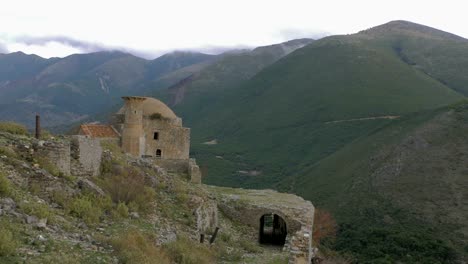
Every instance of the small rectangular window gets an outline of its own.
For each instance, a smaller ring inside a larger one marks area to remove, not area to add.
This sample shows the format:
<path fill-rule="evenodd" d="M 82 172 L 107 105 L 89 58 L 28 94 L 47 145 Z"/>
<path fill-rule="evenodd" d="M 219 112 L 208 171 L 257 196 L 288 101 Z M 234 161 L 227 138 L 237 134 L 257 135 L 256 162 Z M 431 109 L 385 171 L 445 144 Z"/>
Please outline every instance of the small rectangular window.
<path fill-rule="evenodd" d="M 159 133 L 158 132 L 154 132 L 153 140 L 154 138 L 154 140 L 158 140 L 159 138 Z"/>

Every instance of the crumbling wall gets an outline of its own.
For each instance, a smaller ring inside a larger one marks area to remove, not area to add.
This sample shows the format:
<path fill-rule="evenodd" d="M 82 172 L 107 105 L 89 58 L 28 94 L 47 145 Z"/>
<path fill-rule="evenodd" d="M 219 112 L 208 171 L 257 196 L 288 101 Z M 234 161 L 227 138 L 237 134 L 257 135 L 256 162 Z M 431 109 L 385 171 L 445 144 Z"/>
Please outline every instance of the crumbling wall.
<path fill-rule="evenodd" d="M 102 151 L 101 140 L 97 138 L 90 138 L 86 136 L 77 135 L 72 137 L 71 142 L 71 173 L 76 176 L 99 176 L 103 149 Z"/>
<path fill-rule="evenodd" d="M 197 229 L 200 235 L 201 234 L 205 234 L 214 230 L 218 225 L 218 209 L 217 204 L 214 200 L 209 200 L 204 202 L 195 210 L 195 215 L 197 219 Z"/>
<path fill-rule="evenodd" d="M 155 164 L 165 169 L 166 171 L 174 173 L 188 173 L 189 164 L 189 160 L 169 159 L 153 159 Z"/>
<path fill-rule="evenodd" d="M 189 165 L 188 171 L 188 175 L 189 173 L 191 183 L 200 184 L 201 184 L 201 179 L 202 177 L 201 172 L 199 167 L 196 163 L 195 159 L 190 159 L 189 162 L 188 167 Z"/>
<path fill-rule="evenodd" d="M 271 214 L 275 214 L 282 218 L 286 223 L 287 233 L 284 249 L 290 251 L 289 260 L 289 264 L 309 264 L 314 256 L 312 249 L 312 233 L 314 213 L 314 207 L 312 203 L 292 194 L 281 193 L 271 190 L 248 190 L 237 188 L 228 188 L 209 186 L 209 189 L 218 196 L 218 207 L 228 218 L 250 226 L 260 230 L 261 226 L 260 220 L 264 215 Z"/>
<path fill-rule="evenodd" d="M 64 140 L 62 141 L 40 141 L 35 145 L 36 153 L 39 157 L 45 157 L 62 173 L 66 175 L 70 175 L 71 171 L 70 152 L 70 143 Z"/>

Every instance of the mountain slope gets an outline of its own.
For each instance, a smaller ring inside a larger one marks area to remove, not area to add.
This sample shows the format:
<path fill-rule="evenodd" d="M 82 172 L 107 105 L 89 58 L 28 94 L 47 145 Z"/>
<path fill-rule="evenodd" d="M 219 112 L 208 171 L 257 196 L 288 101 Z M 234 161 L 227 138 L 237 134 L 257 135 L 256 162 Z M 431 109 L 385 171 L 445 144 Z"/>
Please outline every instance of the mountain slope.
<path fill-rule="evenodd" d="M 193 152 L 203 169 L 206 183 L 254 188 L 269 187 L 299 194 L 334 214 L 340 226 L 338 237 L 327 245 L 336 250 L 353 255 L 358 263 L 453 263 L 456 258 L 466 260 L 466 248 L 468 243 L 466 194 L 468 180 L 465 176 L 467 159 L 466 116 L 468 112 L 465 103 L 451 107 L 445 107 L 465 98 L 465 55 L 468 51 L 467 40 L 451 34 L 408 22 L 397 21 L 352 35 L 327 37 L 297 50 L 269 66 L 235 89 L 230 89 L 205 107 L 189 109 L 181 113 L 192 129 Z"/>
<path fill-rule="evenodd" d="M 465 53 L 468 47 L 468 40 L 450 33 L 445 32 L 421 25 L 405 21 L 394 21 L 359 33 L 359 37 L 372 38 L 377 41 L 392 48 L 402 60 L 443 83 L 447 86 L 465 95 L 468 95 L 468 58 Z"/>
<path fill-rule="evenodd" d="M 466 199 L 468 195 L 468 179 L 466 175 L 466 165 L 468 161 L 467 129 L 468 111 L 468 103 L 464 103 L 453 106 L 412 115 L 393 122 L 360 138 L 324 159 L 297 172 L 293 186 L 286 179 L 282 184 L 289 187 L 302 196 L 317 202 L 318 206 L 332 211 L 342 225 L 342 231 L 335 246 L 340 250 L 369 259 L 371 254 L 364 249 L 356 247 L 356 243 L 376 236 L 376 229 L 386 232 L 388 236 L 410 234 L 416 238 L 410 243 L 412 247 L 420 239 L 438 241 L 443 241 L 444 245 L 439 245 L 439 250 L 447 247 L 457 252 L 460 258 L 465 260 L 468 256 L 466 250 L 468 243 L 468 226 L 466 222 L 468 210 Z M 395 255 L 391 248 L 395 245 L 390 239 L 374 242 L 374 247 L 383 251 L 379 257 L 386 254 Z"/>
<path fill-rule="evenodd" d="M 210 105 L 214 102 L 223 97 L 226 91 L 237 87 L 243 82 L 249 79 L 264 68 L 295 50 L 304 46 L 314 41 L 310 39 L 298 39 L 269 46 L 259 47 L 251 51 L 243 51 L 239 53 L 230 53 L 222 55 L 217 60 L 200 71 L 190 74 L 186 74 L 184 79 L 166 89 L 152 94 L 163 99 L 181 115 L 188 119 L 192 118 L 189 112 L 197 112 Z"/>
<path fill-rule="evenodd" d="M 384 45 L 380 41 L 357 34 L 349 36 L 335 36 L 322 39 L 294 52 L 265 69 L 239 88 L 225 94 L 222 99 L 201 111 L 195 108 L 186 115 L 188 121 L 198 120 L 188 125 L 193 127 L 196 151 L 200 152 L 200 156 L 211 167 L 222 168 L 222 171 L 208 172 L 208 182 L 219 184 L 254 186 L 271 184 L 286 176 L 294 173 L 303 166 L 314 163 L 338 150 L 356 138 L 392 121 L 384 118 L 372 119 L 360 122 L 348 122 L 328 123 L 334 121 L 374 117 L 399 116 L 414 112 L 440 107 L 461 100 L 463 96 L 425 73 L 403 61 L 389 45 Z M 247 177 L 237 172 L 260 169 L 265 173 L 261 177 Z M 220 143 L 215 146 L 200 144 L 217 138 Z M 215 158 L 225 153 L 237 153 L 223 159 Z"/>

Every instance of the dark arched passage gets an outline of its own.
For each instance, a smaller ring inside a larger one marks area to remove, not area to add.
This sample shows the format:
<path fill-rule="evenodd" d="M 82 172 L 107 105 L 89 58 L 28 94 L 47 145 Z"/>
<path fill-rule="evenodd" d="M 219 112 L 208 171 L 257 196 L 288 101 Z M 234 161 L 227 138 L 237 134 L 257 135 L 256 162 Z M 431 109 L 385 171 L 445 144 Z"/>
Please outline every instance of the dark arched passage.
<path fill-rule="evenodd" d="M 259 242 L 262 244 L 266 244 L 282 246 L 285 244 L 287 234 L 287 230 L 286 223 L 279 215 L 275 214 L 264 214 L 260 219 Z"/>

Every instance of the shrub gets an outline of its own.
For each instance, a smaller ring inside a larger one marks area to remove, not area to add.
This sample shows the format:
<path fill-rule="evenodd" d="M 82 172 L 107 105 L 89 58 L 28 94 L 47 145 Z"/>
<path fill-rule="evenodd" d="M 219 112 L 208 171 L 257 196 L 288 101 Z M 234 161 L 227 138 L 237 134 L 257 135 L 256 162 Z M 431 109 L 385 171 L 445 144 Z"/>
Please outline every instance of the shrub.
<path fill-rule="evenodd" d="M 63 207 L 65 207 L 68 200 L 69 200 L 69 196 L 65 191 L 61 190 L 53 190 L 51 194 L 51 198 L 54 202 Z"/>
<path fill-rule="evenodd" d="M 7 178 L 4 173 L 0 171 L 0 197 L 2 197 L 10 195 L 11 191 L 10 182 Z"/>
<path fill-rule="evenodd" d="M 162 119 L 162 115 L 159 113 L 154 113 L 152 114 L 148 117 L 152 120 L 158 120 Z"/>
<path fill-rule="evenodd" d="M 243 239 L 241 240 L 240 241 L 240 246 L 246 251 L 250 253 L 258 253 L 262 252 L 262 250 L 259 245 L 248 240 Z"/>
<path fill-rule="evenodd" d="M 149 212 L 153 207 L 153 202 L 155 199 L 156 193 L 154 189 L 147 186 L 144 174 L 141 173 L 133 168 L 127 168 L 127 169 L 118 171 L 116 170 L 105 175 L 101 181 L 101 186 L 110 196 L 113 202 L 117 203 L 124 203 L 133 210 L 143 213 Z"/>
<path fill-rule="evenodd" d="M 134 229 L 130 230 L 119 237 L 110 241 L 115 250 L 115 252 L 122 263 L 131 264 L 135 263 L 136 264 L 167 264 L 171 263 L 169 257 L 165 254 L 163 250 L 157 247 L 151 239 L 140 232 L 139 230 Z"/>
<path fill-rule="evenodd" d="M 0 256 L 7 256 L 12 255 L 14 254 L 16 250 L 17 244 L 16 240 L 15 240 L 12 232 L 8 229 L 4 227 L 2 222 L 2 224 L 0 227 Z"/>
<path fill-rule="evenodd" d="M 16 152 L 9 148 L 5 146 L 0 146 L 0 155 L 4 155 L 10 158 L 18 158 L 18 154 L 17 156 Z"/>
<path fill-rule="evenodd" d="M 90 196 L 80 196 L 82 197 L 77 197 L 73 199 L 70 203 L 67 208 L 70 212 L 72 214 L 84 220 L 86 224 L 94 224 L 98 223 L 102 214 L 101 206 L 98 204 L 96 204 L 96 199 Z"/>
<path fill-rule="evenodd" d="M 114 216 L 120 217 L 123 218 L 127 218 L 129 214 L 129 210 L 125 203 L 119 203 L 116 208 Z"/>
<path fill-rule="evenodd" d="M 204 245 L 190 240 L 186 238 L 180 238 L 175 241 L 165 245 L 165 248 L 172 261 L 176 263 L 183 264 L 194 264 L 215 263 L 214 254 L 209 248 Z"/>
<path fill-rule="evenodd" d="M 13 134 L 24 135 L 28 135 L 28 131 L 26 127 L 20 124 L 13 122 L 0 122 L 0 132 L 7 132 Z"/>
<path fill-rule="evenodd" d="M 329 212 L 322 209 L 316 208 L 314 217 L 313 236 L 312 236 L 315 244 L 320 244 L 320 240 L 327 239 L 332 240 L 336 238 L 337 226 L 336 222 L 332 216 Z"/>
<path fill-rule="evenodd" d="M 37 157 L 36 158 L 37 162 L 40 166 L 42 168 L 47 171 L 51 174 L 55 176 L 61 176 L 61 174 L 59 170 L 48 158 L 40 156 L 39 156 Z"/>
<path fill-rule="evenodd" d="M 19 206 L 21 210 L 25 213 L 29 215 L 33 215 L 41 219 L 45 218 L 50 219 L 51 219 L 52 214 L 47 204 L 40 203 L 36 202 L 21 202 Z"/>

